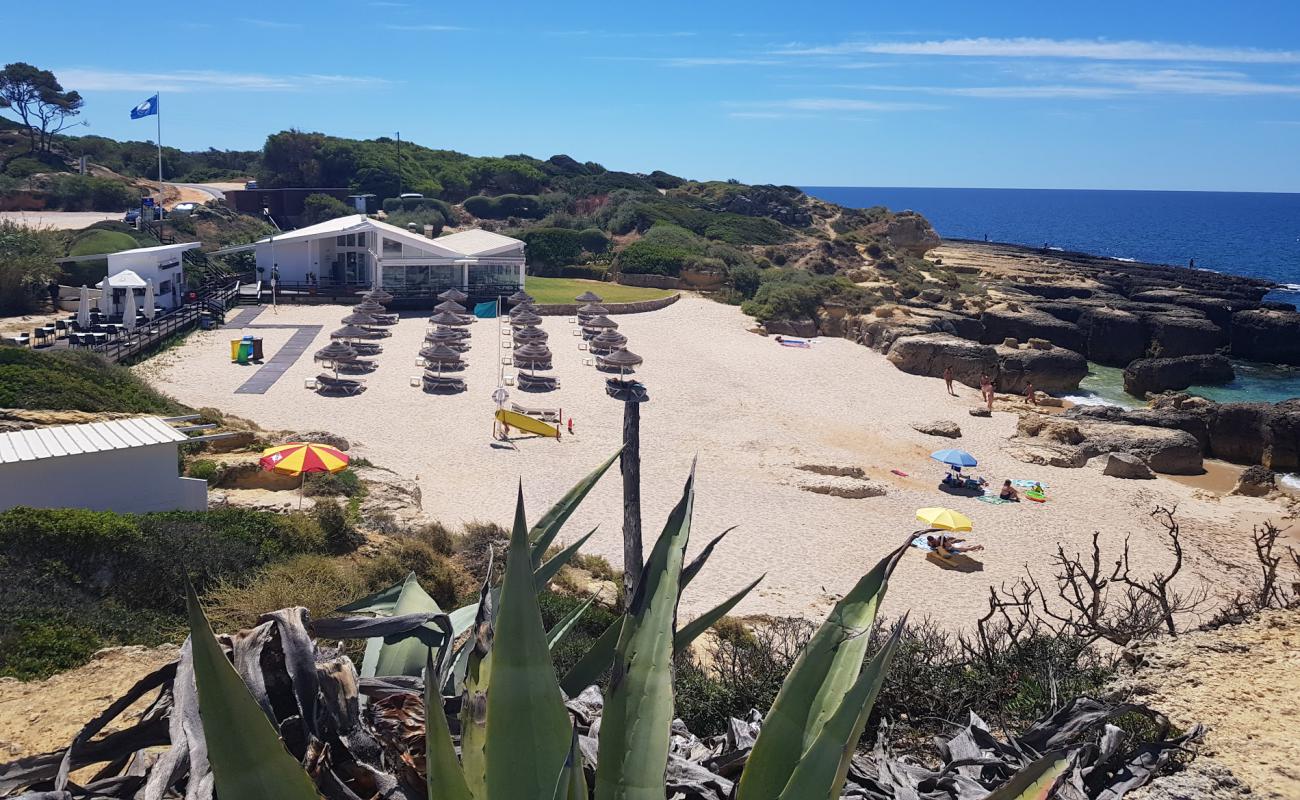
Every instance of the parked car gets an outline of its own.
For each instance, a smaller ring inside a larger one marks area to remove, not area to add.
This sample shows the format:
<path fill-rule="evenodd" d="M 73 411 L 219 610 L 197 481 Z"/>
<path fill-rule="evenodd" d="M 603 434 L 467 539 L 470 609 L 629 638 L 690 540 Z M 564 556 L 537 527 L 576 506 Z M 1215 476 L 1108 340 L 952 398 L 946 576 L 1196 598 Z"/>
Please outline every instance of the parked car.
<path fill-rule="evenodd" d="M 245 190 L 255 190 L 259 188 L 257 180 L 251 180 L 244 183 Z"/>
<path fill-rule="evenodd" d="M 195 202 L 182 202 L 173 206 L 169 213 L 173 215 L 188 215 L 197 209 L 200 204 Z"/>
<path fill-rule="evenodd" d="M 135 225 L 141 214 L 141 210 L 137 208 L 128 210 L 125 214 L 123 222 L 130 225 Z M 157 221 L 162 218 L 162 210 L 157 207 L 153 207 L 153 220 Z"/>

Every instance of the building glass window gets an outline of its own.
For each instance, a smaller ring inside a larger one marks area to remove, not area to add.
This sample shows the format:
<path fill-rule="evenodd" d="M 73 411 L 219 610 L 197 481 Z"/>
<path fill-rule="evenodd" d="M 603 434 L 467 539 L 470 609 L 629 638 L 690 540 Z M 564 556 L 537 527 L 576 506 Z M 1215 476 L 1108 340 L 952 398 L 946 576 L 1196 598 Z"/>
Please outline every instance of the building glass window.
<path fill-rule="evenodd" d="M 386 238 L 383 238 L 382 251 L 385 256 L 400 256 L 403 250 L 403 247 L 401 242 Z"/>

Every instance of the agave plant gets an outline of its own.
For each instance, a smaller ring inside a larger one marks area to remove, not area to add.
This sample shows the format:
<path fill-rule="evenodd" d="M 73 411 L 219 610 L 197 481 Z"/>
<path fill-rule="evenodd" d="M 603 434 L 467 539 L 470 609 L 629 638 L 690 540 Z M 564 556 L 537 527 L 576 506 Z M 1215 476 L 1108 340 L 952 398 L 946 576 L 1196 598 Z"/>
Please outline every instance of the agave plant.
<path fill-rule="evenodd" d="M 536 595 L 586 537 L 543 563 L 542 557 L 573 510 L 610 465 L 611 458 L 575 487 L 530 530 L 520 492 L 500 583 L 486 577 L 477 603 L 446 613 L 412 579 L 345 607 L 346 616 L 312 621 L 301 607 L 268 614 L 256 628 L 230 636 L 215 637 L 191 589 L 188 595 L 190 635 L 177 662 L 147 677 L 86 727 L 66 750 L 0 767 L 0 793 L 35 786 L 34 798 L 215 797 L 244 800 L 315 798 L 421 797 L 472 800 L 566 799 L 631 800 L 663 800 L 673 747 L 672 658 L 755 587 L 753 582 L 718 607 L 678 629 L 675 618 L 683 589 L 697 576 L 721 535 L 692 562 L 685 562 L 694 500 L 694 468 L 648 557 L 629 607 L 566 676 L 556 676 L 549 650 L 579 616 L 581 609 L 546 632 Z M 839 798 L 874 701 L 897 649 L 901 625 L 872 658 L 864 663 L 870 630 L 904 545 L 881 561 L 837 604 L 796 662 L 761 726 L 752 750 L 730 760 L 742 767 L 734 793 L 739 800 Z M 1052 751 L 1006 782 L 996 797 L 1045 797 L 1071 763 Z M 133 702 L 162 689 L 135 726 L 91 740 Z M 360 675 L 346 656 L 312 638 L 369 640 Z M 83 789 L 69 781 L 71 770 L 105 763 Z M 603 696 L 591 683 L 608 669 L 611 676 Z M 146 748 L 168 745 L 156 758 Z"/>

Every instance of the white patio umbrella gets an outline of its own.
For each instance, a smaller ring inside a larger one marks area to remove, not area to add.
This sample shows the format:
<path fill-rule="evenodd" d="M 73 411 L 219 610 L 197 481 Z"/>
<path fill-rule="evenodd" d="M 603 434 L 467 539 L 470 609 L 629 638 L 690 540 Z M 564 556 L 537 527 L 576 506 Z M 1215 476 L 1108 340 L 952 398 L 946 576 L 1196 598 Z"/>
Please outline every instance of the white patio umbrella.
<path fill-rule="evenodd" d="M 77 320 L 78 326 L 84 330 L 89 328 L 91 324 L 90 307 L 89 295 L 87 286 L 83 284 L 80 288 L 79 299 L 77 313 Z"/>
<path fill-rule="evenodd" d="M 136 322 L 137 307 L 133 288 L 127 288 L 125 298 L 123 317 L 123 326 L 129 333 L 135 330 Z"/>
<path fill-rule="evenodd" d="M 147 281 L 144 296 L 144 307 L 143 311 L 145 318 L 151 321 L 155 318 L 155 304 L 156 306 L 154 283 L 152 278 Z"/>

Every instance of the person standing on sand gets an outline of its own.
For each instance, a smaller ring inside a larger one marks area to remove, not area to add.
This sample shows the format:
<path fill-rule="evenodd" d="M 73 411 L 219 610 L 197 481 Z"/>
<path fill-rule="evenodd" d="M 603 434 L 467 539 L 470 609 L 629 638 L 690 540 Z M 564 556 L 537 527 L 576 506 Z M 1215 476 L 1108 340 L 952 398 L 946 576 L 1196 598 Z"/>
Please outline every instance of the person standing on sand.
<path fill-rule="evenodd" d="M 994 396 L 994 390 L 992 382 L 987 374 L 981 374 L 981 385 L 980 389 L 982 399 L 985 401 L 988 411 L 992 411 Z"/>
<path fill-rule="evenodd" d="M 1030 405 L 1037 406 L 1036 393 L 1031 380 L 1026 383 L 1025 394 L 1025 398 Z"/>
<path fill-rule="evenodd" d="M 947 391 L 950 396 L 957 396 L 957 395 L 953 388 L 953 372 L 951 366 L 946 366 L 943 372 L 943 378 L 945 382 Z"/>

